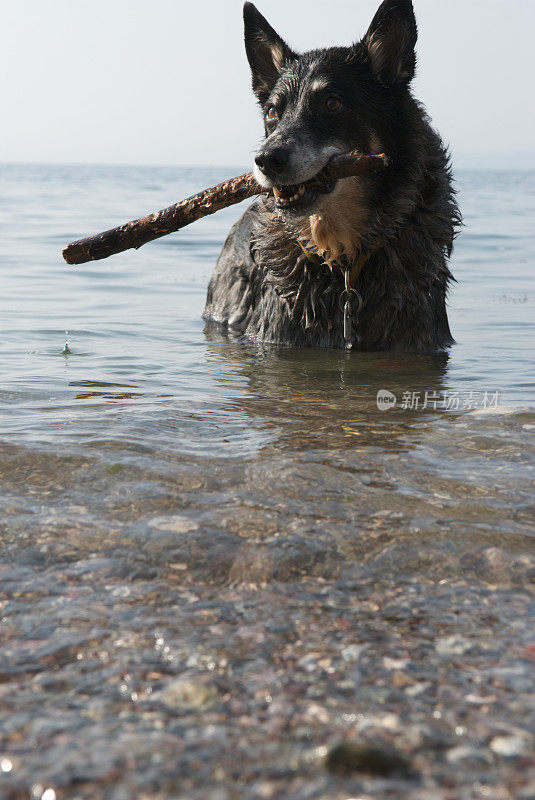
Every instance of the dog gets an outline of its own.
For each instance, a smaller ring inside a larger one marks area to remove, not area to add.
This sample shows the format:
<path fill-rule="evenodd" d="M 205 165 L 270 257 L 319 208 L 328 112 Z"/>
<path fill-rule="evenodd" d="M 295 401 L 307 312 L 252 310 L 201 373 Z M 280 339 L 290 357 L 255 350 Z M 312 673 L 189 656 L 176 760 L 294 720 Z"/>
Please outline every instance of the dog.
<path fill-rule="evenodd" d="M 445 303 L 452 276 L 448 264 L 461 219 L 453 187 L 449 154 L 420 103 L 413 96 L 409 87 L 415 74 L 417 27 L 411 0 L 383 0 L 363 39 L 350 46 L 315 50 L 299 55 L 291 49 L 250 1 L 244 5 L 245 46 L 252 76 L 252 87 L 262 111 L 266 135 L 255 157 L 254 175 L 258 183 L 272 191 L 253 202 L 229 233 L 209 284 L 204 318 L 245 339 L 283 345 L 433 353 L 453 345 Z M 334 155 L 356 149 L 368 155 L 387 154 L 389 166 L 369 175 L 325 182 L 320 173 Z"/>

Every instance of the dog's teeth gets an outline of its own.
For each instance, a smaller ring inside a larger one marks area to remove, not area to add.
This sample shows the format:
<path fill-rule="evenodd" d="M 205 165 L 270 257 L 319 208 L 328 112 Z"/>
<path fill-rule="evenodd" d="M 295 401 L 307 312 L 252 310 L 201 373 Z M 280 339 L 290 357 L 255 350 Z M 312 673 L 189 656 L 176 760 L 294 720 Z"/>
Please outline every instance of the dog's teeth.
<path fill-rule="evenodd" d="M 284 206 L 296 201 L 306 192 L 304 184 L 300 184 L 298 189 L 292 196 L 288 197 L 283 194 L 278 188 L 274 186 L 273 189 L 274 196 L 279 206 Z"/>
<path fill-rule="evenodd" d="M 296 193 L 289 198 L 289 202 L 292 202 L 296 200 L 305 193 L 305 188 L 303 184 L 301 184 L 298 189 Z"/>

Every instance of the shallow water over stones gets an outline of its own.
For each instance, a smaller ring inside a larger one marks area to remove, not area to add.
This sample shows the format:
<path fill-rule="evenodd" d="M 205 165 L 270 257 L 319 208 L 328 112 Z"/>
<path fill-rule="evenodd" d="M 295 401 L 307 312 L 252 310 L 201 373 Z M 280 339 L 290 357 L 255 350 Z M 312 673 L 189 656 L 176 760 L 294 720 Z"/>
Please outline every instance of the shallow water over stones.
<path fill-rule="evenodd" d="M 226 175 L 142 169 L 10 167 L 2 214 L 9 223 L 0 265 L 6 278 L 3 304 L 0 465 L 0 792 L 1 800 L 142 800 L 387 799 L 445 800 L 531 798 L 535 793 L 535 718 L 533 379 L 528 371 L 533 299 L 530 288 L 532 235 L 526 229 L 527 188 L 514 175 L 500 180 L 500 199 L 492 192 L 492 176 L 467 175 L 462 185 L 469 228 L 459 242 L 455 266 L 460 283 L 452 302 L 452 322 L 459 344 L 443 357 L 280 350 L 229 340 L 199 320 L 207 277 L 231 218 L 226 212 L 170 240 L 70 274 L 57 258 L 62 242 L 136 214 L 124 201 L 133 197 L 140 213 L 167 204 Z M 375 399 L 382 388 L 396 394 L 397 406 L 380 412 Z M 492 231 L 499 215 L 510 236 L 496 241 Z M 31 227 L 25 226 L 19 209 L 31 209 L 35 200 Z M 484 408 L 485 391 L 501 397 Z M 401 399 L 418 394 L 417 408 Z"/>

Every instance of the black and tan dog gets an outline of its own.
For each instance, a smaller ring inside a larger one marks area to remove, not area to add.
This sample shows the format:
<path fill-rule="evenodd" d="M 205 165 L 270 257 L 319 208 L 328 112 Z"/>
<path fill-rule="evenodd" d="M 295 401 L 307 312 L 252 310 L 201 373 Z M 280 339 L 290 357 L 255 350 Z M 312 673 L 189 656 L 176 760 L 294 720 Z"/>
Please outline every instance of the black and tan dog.
<path fill-rule="evenodd" d="M 274 192 L 254 202 L 230 232 L 209 285 L 205 316 L 252 340 L 293 345 L 433 352 L 453 343 L 446 312 L 446 293 L 452 276 L 447 265 L 460 217 L 452 188 L 448 154 L 420 104 L 413 97 L 409 87 L 415 71 L 416 24 L 411 0 L 384 0 L 363 39 L 352 46 L 318 50 L 298 55 L 284 42 L 251 3 L 244 4 L 245 45 L 252 72 L 252 84 L 264 115 L 266 136 L 256 156 L 255 178 Z M 376 174 L 323 183 L 316 177 L 333 155 L 355 149 L 370 154 L 387 153 L 391 165 Z"/>

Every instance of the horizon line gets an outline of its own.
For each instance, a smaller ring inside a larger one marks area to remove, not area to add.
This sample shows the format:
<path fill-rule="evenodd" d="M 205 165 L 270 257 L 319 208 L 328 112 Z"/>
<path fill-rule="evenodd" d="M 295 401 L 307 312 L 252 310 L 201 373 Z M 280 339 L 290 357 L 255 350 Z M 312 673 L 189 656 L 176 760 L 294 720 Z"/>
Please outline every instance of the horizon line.
<path fill-rule="evenodd" d="M 203 169 L 236 168 L 248 171 L 246 163 L 230 162 L 183 163 L 175 162 L 111 161 L 67 161 L 51 160 L 17 159 L 10 160 L 0 159 L 0 166 L 52 166 L 93 167 L 140 167 L 192 169 Z M 513 171 L 535 171 L 535 154 L 519 153 L 516 156 L 502 158 L 500 162 L 496 155 L 483 156 L 479 154 L 460 154 L 452 159 L 452 165 L 455 171 L 457 161 L 462 163 L 461 169 L 485 169 L 492 170 L 494 161 L 496 170 L 507 169 Z M 507 162 L 522 160 L 526 160 L 526 166 L 509 166 Z M 472 160 L 474 161 L 473 167 L 466 163 Z"/>

